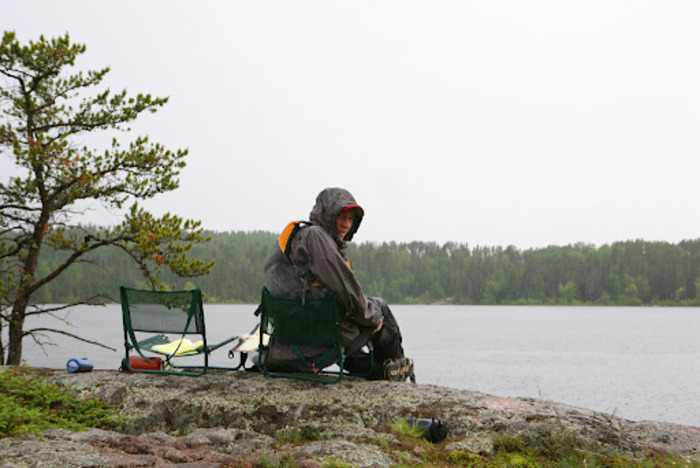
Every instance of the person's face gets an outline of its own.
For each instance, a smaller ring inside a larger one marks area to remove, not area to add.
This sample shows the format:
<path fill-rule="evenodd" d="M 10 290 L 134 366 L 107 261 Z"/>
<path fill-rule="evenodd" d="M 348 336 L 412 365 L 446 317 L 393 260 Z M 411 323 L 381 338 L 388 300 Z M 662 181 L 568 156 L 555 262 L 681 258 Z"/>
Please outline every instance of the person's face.
<path fill-rule="evenodd" d="M 355 214 L 354 210 L 348 210 L 346 211 L 340 211 L 337 217 L 337 229 L 341 242 L 347 234 L 351 228 L 354 222 Z"/>

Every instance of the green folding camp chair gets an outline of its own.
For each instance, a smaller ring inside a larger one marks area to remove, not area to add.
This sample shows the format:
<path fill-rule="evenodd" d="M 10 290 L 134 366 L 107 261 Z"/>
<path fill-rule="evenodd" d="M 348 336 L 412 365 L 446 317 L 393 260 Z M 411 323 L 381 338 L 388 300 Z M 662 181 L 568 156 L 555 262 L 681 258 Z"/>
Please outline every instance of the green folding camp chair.
<path fill-rule="evenodd" d="M 120 296 L 122 311 L 126 357 L 122 365 L 125 371 L 198 376 L 204 374 L 209 368 L 234 370 L 238 367 L 209 367 L 209 354 L 224 345 L 238 339 L 237 335 L 215 345 L 209 345 L 207 341 L 201 291 L 197 289 L 182 291 L 164 291 L 142 290 L 120 286 Z M 179 358 L 200 356 L 198 365 L 179 366 Z M 131 364 L 132 351 L 134 358 L 146 363 L 164 362 L 162 368 L 154 365 L 146 365 L 136 368 Z M 146 334 L 158 333 L 157 335 L 145 338 Z M 193 342 L 190 338 L 200 338 Z M 158 359 L 155 355 L 164 357 Z"/>
<path fill-rule="evenodd" d="M 266 343 L 265 335 L 269 335 L 270 342 L 279 341 L 287 344 L 295 351 L 301 372 L 282 372 L 269 370 L 266 357 L 269 345 L 260 344 L 257 361 L 260 371 L 266 375 L 332 383 L 340 381 L 345 373 L 344 362 L 346 358 L 342 343 L 341 328 L 335 295 L 331 294 L 321 298 L 298 299 L 274 297 L 263 286 L 261 305 L 260 343 Z M 305 345 L 327 347 L 328 351 L 312 360 L 304 356 L 299 348 Z M 372 372 L 374 366 L 371 341 L 368 345 L 369 351 L 366 355 L 370 367 L 366 374 L 351 374 L 365 376 Z M 337 372 L 325 370 L 335 364 L 338 368 Z"/>

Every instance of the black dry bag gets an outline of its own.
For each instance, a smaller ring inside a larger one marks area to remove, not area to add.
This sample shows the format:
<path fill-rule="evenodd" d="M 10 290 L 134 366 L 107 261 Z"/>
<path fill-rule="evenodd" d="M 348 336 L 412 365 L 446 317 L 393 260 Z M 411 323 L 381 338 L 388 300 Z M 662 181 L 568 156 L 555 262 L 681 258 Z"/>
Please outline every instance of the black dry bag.
<path fill-rule="evenodd" d="M 448 429 L 439 419 L 428 419 L 408 418 L 407 421 L 409 425 L 417 427 L 421 429 L 423 437 L 430 442 L 437 443 L 442 441 L 447 437 Z"/>

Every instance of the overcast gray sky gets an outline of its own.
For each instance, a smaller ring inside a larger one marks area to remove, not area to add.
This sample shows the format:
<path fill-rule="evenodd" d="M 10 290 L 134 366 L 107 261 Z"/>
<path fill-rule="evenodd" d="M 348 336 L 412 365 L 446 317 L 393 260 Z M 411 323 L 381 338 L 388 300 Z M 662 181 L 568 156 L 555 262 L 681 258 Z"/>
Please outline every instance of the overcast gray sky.
<path fill-rule="evenodd" d="M 22 41 L 69 32 L 73 41 L 88 45 L 78 68 L 113 67 L 108 80 L 110 88 L 171 97 L 168 106 L 133 126 L 135 134 L 147 134 L 172 149 L 186 147 L 191 151 L 179 190 L 146 204 L 154 213 L 170 212 L 202 221 L 205 228 L 220 231 L 281 230 L 291 219 L 306 219 L 318 192 L 326 186 L 342 186 L 353 192 L 367 214 L 355 241 L 454 241 L 477 245 L 514 245 L 522 249 L 582 242 L 598 245 L 629 239 L 673 241 L 700 237 L 700 1 L 630 1 L 540 1 L 392 0 L 168 1 L 4 0 L 0 5 L 0 22 L 5 30 L 14 30 Z M 100 224 L 117 223 L 117 216 L 96 208 L 89 219 Z M 7 172 L 8 163 L 0 160 L 0 171 Z"/>

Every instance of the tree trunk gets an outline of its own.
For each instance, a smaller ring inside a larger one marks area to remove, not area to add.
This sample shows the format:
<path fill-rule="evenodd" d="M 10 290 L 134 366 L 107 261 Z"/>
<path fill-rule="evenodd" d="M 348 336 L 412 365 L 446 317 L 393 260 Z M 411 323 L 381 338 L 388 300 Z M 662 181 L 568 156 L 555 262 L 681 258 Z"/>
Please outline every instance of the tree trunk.
<path fill-rule="evenodd" d="M 27 305 L 27 300 L 23 298 L 20 298 L 14 303 L 9 325 L 9 337 L 7 361 L 6 364 L 15 366 L 21 364 L 22 356 L 22 341 L 24 333 L 24 324 Z"/>
<path fill-rule="evenodd" d="M 4 344 L 2 338 L 2 334 L 4 330 L 4 323 L 3 325 L 2 320 L 0 317 L 0 365 L 3 365 L 5 362 L 5 351 Z M 0 310 L 1 314 L 2 310 Z"/>
<path fill-rule="evenodd" d="M 7 360 L 6 364 L 15 366 L 21 364 L 22 356 L 22 342 L 24 335 L 24 324 L 26 316 L 26 311 L 33 289 L 40 251 L 43 241 L 43 226 L 45 226 L 48 219 L 48 211 L 44 210 L 35 228 L 34 233 L 32 246 L 28 249 L 27 255 L 21 275 L 20 284 L 15 301 L 13 306 L 9 324 L 9 336 Z"/>

